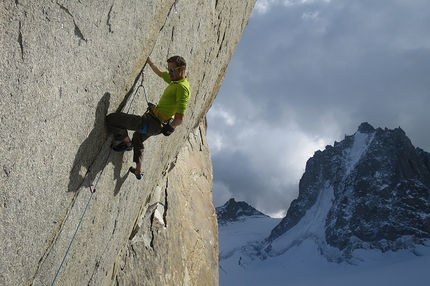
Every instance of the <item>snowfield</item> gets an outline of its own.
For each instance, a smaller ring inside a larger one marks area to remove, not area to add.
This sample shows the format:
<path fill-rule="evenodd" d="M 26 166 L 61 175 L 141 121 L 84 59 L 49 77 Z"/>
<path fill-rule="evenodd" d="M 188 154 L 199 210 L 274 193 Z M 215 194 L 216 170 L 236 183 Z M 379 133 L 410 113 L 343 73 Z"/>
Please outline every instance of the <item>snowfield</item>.
<path fill-rule="evenodd" d="M 291 247 L 281 255 L 263 260 L 251 257 L 246 252 L 247 247 L 251 242 L 260 241 L 269 235 L 271 230 L 279 223 L 280 219 L 266 218 L 250 218 L 246 220 L 219 226 L 220 254 L 220 286 L 264 286 L 269 285 L 314 286 L 424 286 L 430 285 L 430 244 L 416 246 L 414 250 L 403 250 L 395 252 L 390 251 L 383 253 L 378 250 L 355 250 L 354 255 L 354 265 L 346 263 L 336 263 L 328 262 L 326 258 L 322 256 L 315 241 L 311 238 Z"/>

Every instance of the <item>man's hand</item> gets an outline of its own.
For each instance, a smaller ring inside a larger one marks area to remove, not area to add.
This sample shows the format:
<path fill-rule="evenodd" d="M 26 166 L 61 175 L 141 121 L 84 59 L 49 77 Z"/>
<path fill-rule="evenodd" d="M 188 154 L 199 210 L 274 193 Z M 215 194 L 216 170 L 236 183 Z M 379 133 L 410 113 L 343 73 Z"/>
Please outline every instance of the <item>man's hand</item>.
<path fill-rule="evenodd" d="M 162 134 L 166 136 L 170 136 L 175 130 L 176 129 L 169 124 L 174 120 L 172 118 L 168 123 L 163 126 L 161 130 Z"/>
<path fill-rule="evenodd" d="M 150 57 L 148 57 L 146 61 L 146 62 L 157 75 L 161 77 L 162 70 L 155 64 L 152 61 Z"/>

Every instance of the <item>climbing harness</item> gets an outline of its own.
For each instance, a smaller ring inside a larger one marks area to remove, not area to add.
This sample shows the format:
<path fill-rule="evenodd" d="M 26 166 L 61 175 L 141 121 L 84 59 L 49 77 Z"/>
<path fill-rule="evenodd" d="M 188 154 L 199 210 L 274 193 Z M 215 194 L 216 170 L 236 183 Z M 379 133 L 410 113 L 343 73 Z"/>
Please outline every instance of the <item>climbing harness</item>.
<path fill-rule="evenodd" d="M 144 117 L 151 116 L 159 121 L 161 127 L 162 127 L 167 124 L 170 120 L 171 118 L 166 117 L 165 115 L 161 113 L 155 105 L 149 102 L 148 101 L 148 106 L 147 111 L 143 114 Z M 145 120 L 145 125 L 141 131 L 140 133 L 143 134 L 148 134 L 148 132 L 149 120 Z"/>
<path fill-rule="evenodd" d="M 149 102 L 148 108 L 146 113 L 147 113 L 155 117 L 160 121 L 161 125 L 165 125 L 171 118 L 170 118 L 166 116 L 162 113 L 159 110 L 156 106 L 150 103 Z"/>

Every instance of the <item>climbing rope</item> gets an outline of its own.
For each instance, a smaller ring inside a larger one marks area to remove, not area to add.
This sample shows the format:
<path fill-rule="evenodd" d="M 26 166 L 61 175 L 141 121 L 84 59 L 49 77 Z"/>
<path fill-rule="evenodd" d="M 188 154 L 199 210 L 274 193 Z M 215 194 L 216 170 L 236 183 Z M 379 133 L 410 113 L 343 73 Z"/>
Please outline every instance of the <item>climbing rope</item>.
<path fill-rule="evenodd" d="M 98 180 L 93 190 L 92 185 L 92 181 L 90 181 L 90 192 L 91 194 L 88 200 L 87 204 L 81 217 L 77 227 L 71 240 L 61 263 L 57 271 L 53 281 L 51 285 L 52 286 L 54 285 L 67 256 L 68 256 L 69 252 L 74 241 L 81 224 L 86 213 L 89 205 L 95 192 L 96 188 L 97 185 L 99 180 Z M 102 172 L 99 177 L 100 180 L 100 178 L 103 172 L 104 168 L 103 168 Z M 89 171 L 88 174 L 91 174 L 91 171 Z M 108 157 L 109 159 L 110 154 L 110 152 Z"/>
<path fill-rule="evenodd" d="M 107 156 L 100 174 L 95 184 L 93 186 L 93 172 L 89 169 L 85 177 L 89 177 L 89 184 L 90 196 L 78 224 L 61 263 L 58 269 L 51 285 L 52 286 L 54 285 L 59 274 L 68 255 L 70 251 L 72 245 L 80 228 L 81 224 L 89 206 L 94 194 L 95 194 L 97 186 L 103 174 L 105 168 L 112 152 L 112 148 L 111 147 L 108 156 Z M 144 72 L 142 68 L 141 78 L 141 82 L 140 84 L 134 93 L 131 99 L 130 104 L 126 113 L 129 113 L 131 107 L 138 91 L 140 87 L 142 87 L 145 95 L 145 99 L 149 106 L 149 104 L 145 89 L 143 85 L 144 79 Z"/>
<path fill-rule="evenodd" d="M 129 113 L 130 110 L 137 93 L 140 87 L 142 87 L 144 94 L 146 102 L 148 105 L 153 104 L 148 101 L 148 100 L 145 88 L 143 84 L 144 80 L 144 72 L 142 69 L 141 76 L 141 82 L 140 84 L 135 91 L 135 92 L 132 98 L 127 111 L 125 112 L 128 113 Z"/>

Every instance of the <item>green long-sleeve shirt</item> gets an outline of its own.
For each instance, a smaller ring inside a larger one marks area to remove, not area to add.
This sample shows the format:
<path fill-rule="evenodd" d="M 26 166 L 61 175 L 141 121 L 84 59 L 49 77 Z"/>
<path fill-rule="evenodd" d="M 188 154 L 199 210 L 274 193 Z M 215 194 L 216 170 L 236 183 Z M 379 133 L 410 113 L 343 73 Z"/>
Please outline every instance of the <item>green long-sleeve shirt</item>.
<path fill-rule="evenodd" d="M 173 118 L 176 113 L 185 114 L 187 109 L 188 103 L 191 93 L 190 85 L 187 78 L 177 81 L 171 81 L 170 77 L 168 72 L 163 72 L 162 77 L 165 82 L 169 84 L 161 97 L 157 107 L 159 111 L 169 118 Z"/>

